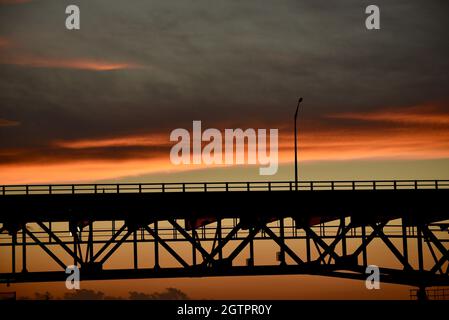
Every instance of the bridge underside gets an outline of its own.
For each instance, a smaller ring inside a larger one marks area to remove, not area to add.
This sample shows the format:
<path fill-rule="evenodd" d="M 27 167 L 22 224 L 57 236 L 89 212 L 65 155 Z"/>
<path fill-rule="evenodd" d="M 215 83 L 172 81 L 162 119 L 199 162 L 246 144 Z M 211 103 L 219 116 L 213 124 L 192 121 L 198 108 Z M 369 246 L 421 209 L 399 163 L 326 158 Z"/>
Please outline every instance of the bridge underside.
<path fill-rule="evenodd" d="M 369 190 L 246 192 L 219 192 L 88 194 L 10 195 L 0 196 L 0 265 L 4 265 L 7 256 L 11 264 L 1 270 L 0 279 L 6 282 L 27 282 L 66 281 L 65 267 L 69 265 L 79 265 L 82 280 L 232 276 L 302 274 L 366 280 L 366 267 L 371 264 L 379 266 L 381 282 L 423 287 L 449 285 L 449 261 L 448 240 L 449 211 L 447 207 L 449 189 L 434 190 Z M 33 248 L 39 248 L 46 256 L 53 266 L 43 271 L 33 267 L 37 260 L 28 252 Z M 118 268 L 111 260 L 122 248 L 128 248 L 126 258 L 130 265 Z M 262 251 L 268 246 L 276 249 L 270 261 Z"/>

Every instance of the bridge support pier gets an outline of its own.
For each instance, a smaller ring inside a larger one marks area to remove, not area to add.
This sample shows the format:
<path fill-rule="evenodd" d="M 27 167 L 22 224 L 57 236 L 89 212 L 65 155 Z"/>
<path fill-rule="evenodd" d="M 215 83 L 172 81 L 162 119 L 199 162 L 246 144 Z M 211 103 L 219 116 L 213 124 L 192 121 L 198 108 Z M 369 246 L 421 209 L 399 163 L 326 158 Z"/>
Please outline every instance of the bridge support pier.
<path fill-rule="evenodd" d="M 428 297 L 426 291 L 426 287 L 422 286 L 421 285 L 418 289 L 417 294 L 417 300 L 420 301 L 424 301 L 428 300 Z"/>

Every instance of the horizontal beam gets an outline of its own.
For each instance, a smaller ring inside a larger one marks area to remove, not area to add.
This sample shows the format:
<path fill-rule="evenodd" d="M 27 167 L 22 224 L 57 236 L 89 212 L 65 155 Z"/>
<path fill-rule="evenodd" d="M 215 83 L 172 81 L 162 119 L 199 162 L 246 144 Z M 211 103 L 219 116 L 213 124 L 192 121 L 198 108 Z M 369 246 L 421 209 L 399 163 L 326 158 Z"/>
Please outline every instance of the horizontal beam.
<path fill-rule="evenodd" d="M 16 224 L 34 222 L 96 221 L 129 220 L 141 225 L 149 221 L 175 219 L 194 219 L 213 218 L 217 219 L 236 218 L 267 220 L 289 218 L 301 220 L 320 217 L 332 217 L 339 218 L 350 217 L 357 221 L 373 222 L 405 217 L 408 225 L 436 222 L 449 219 L 449 208 L 447 200 L 449 196 L 449 189 L 415 189 L 411 190 L 347 190 L 291 191 L 217 192 L 174 192 L 141 194 L 137 193 L 74 194 L 30 195 L 22 195 L 0 196 L 0 222 L 12 228 Z"/>
<path fill-rule="evenodd" d="M 365 281 L 367 276 L 361 266 L 345 269 L 330 265 L 318 265 L 314 263 L 305 263 L 301 265 L 251 266 L 252 267 L 243 266 L 232 266 L 225 268 L 206 268 L 203 266 L 188 268 L 169 268 L 147 269 L 122 269 L 104 270 L 97 272 L 86 272 L 80 269 L 81 281 L 124 279 L 142 279 L 165 278 L 195 278 L 231 276 L 251 276 L 274 275 L 309 275 L 341 278 L 359 280 Z M 415 272 L 405 273 L 397 270 L 385 268 L 380 268 L 381 278 L 382 283 L 400 284 L 404 285 L 417 286 L 424 281 L 428 287 L 433 286 L 445 286 L 449 285 L 449 276 L 436 275 L 428 273 L 423 273 Z M 0 274 L 0 278 L 2 282 L 16 283 L 65 281 L 67 276 L 66 272 L 51 271 L 47 272 L 34 272 L 10 274 Z"/>
<path fill-rule="evenodd" d="M 168 183 L 143 183 L 97 184 L 60 184 L 38 185 L 0 185 L 0 196 L 5 195 L 30 194 L 78 194 L 93 193 L 97 194 L 112 193 L 139 193 L 162 192 L 196 192 L 201 191 L 205 192 L 216 191 L 268 191 L 293 190 L 293 185 L 297 184 L 299 190 L 366 190 L 389 189 L 393 190 L 404 189 L 449 189 L 449 180 L 343 180 L 329 181 L 319 180 L 317 181 L 256 181 L 234 182 L 190 182 Z"/>

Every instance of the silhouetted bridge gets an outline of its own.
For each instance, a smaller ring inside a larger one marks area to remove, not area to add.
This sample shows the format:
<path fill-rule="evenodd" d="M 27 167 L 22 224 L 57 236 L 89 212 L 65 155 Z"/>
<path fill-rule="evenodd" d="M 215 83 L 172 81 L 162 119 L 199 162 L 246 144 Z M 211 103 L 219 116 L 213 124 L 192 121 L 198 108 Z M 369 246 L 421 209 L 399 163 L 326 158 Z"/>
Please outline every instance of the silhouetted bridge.
<path fill-rule="evenodd" d="M 366 265 L 373 264 L 380 266 L 382 282 L 404 284 L 422 288 L 439 285 L 449 285 L 448 227 L 449 223 L 449 180 L 429 181 L 402 180 L 398 181 L 326 181 L 298 182 L 297 190 L 294 182 L 270 182 L 106 184 L 26 185 L 0 186 L 0 261 L 0 279 L 5 282 L 66 281 L 65 266 L 75 264 L 81 268 L 81 280 L 186 277 L 298 274 L 318 275 L 365 280 Z M 127 267 L 114 268 L 111 258 L 121 247 L 125 248 Z M 263 242 L 272 241 L 276 249 L 271 262 L 267 262 L 266 248 L 254 249 Z M 38 259 L 28 257 L 27 249 L 31 246 L 39 246 L 46 255 Z M 40 270 L 33 266 L 37 261 L 41 268 L 44 257 L 49 257 L 48 269 Z M 6 258 L 12 262 L 5 265 Z"/>

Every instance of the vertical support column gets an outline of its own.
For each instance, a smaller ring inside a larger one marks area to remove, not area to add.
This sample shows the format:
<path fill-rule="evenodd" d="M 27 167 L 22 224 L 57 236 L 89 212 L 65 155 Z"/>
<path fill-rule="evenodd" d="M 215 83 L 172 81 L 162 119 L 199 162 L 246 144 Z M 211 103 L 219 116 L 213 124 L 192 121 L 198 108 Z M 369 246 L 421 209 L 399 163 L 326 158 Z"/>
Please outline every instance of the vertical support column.
<path fill-rule="evenodd" d="M 362 236 L 362 244 L 363 248 L 362 253 L 363 265 L 365 269 L 367 266 L 367 256 L 366 239 L 366 226 L 364 225 L 361 226 Z"/>
<path fill-rule="evenodd" d="M 89 237 L 88 241 L 89 249 L 89 261 L 92 262 L 93 262 L 94 250 L 93 231 L 93 223 L 94 222 L 90 221 L 89 226 Z"/>
<path fill-rule="evenodd" d="M 12 249 L 12 269 L 12 273 L 16 273 L 16 253 L 17 235 L 17 231 L 15 230 L 13 230 L 12 239 L 12 245 L 11 249 Z"/>
<path fill-rule="evenodd" d="M 217 229 L 218 243 L 218 247 L 220 248 L 218 253 L 220 262 L 223 258 L 223 254 L 221 246 L 222 240 L 222 220 L 220 217 L 217 221 Z"/>
<path fill-rule="evenodd" d="M 283 217 L 279 220 L 280 234 L 280 238 L 283 244 L 285 243 L 284 226 L 284 219 Z M 280 250 L 280 265 L 285 265 L 285 252 L 284 247 L 281 247 Z"/>
<path fill-rule="evenodd" d="M 138 256 L 137 239 L 137 228 L 136 228 L 133 233 L 133 251 L 134 265 L 134 269 L 137 269 L 138 267 Z"/>
<path fill-rule="evenodd" d="M 402 234 L 403 250 L 403 254 L 404 258 L 408 263 L 408 250 L 407 233 L 407 229 L 406 222 L 404 218 L 401 219 L 402 223 Z"/>
<path fill-rule="evenodd" d="M 419 223 L 417 226 L 417 233 L 418 255 L 419 271 L 421 272 L 424 270 L 423 255 L 422 236 L 422 233 L 421 226 Z"/>
<path fill-rule="evenodd" d="M 254 239 L 251 239 L 250 243 L 249 244 L 249 254 L 250 254 L 248 266 L 254 266 Z M 251 232 L 253 231 L 253 228 L 250 228 Z"/>
<path fill-rule="evenodd" d="M 112 232 L 112 236 L 114 236 L 115 232 L 115 228 L 116 230 L 115 225 L 115 220 L 114 221 L 113 219 L 111 224 L 112 224 L 111 228 Z"/>
<path fill-rule="evenodd" d="M 76 234 L 77 230 L 73 230 L 74 234 L 73 232 L 73 244 L 74 250 L 73 248 L 74 256 L 74 261 L 73 265 L 76 266 L 77 266 L 77 261 L 76 257 L 78 256 L 77 240 L 77 236 Z"/>
<path fill-rule="evenodd" d="M 346 235 L 344 235 L 341 241 L 342 241 L 342 255 L 344 258 L 347 254 L 347 248 L 346 239 Z M 341 232 L 345 232 L 344 231 L 346 227 L 345 221 L 345 217 L 343 217 L 340 219 L 341 225 Z"/>
<path fill-rule="evenodd" d="M 172 234 L 173 239 L 177 239 L 177 232 L 175 228 L 172 228 L 172 232 L 173 236 Z M 176 222 L 176 219 L 173 220 Z"/>
<path fill-rule="evenodd" d="M 154 269 L 158 269 L 160 268 L 159 263 L 159 242 L 157 238 L 154 238 L 154 246 L 155 262 Z M 158 236 L 158 221 L 155 221 L 154 224 L 154 231 L 156 236 Z"/>
<path fill-rule="evenodd" d="M 26 236 L 26 223 L 25 223 L 22 229 L 22 272 L 25 273 L 27 272 L 27 248 L 26 248 L 27 246 L 26 241 L 27 243 Z"/>
<path fill-rule="evenodd" d="M 306 250 L 307 262 L 310 262 L 311 260 L 311 248 L 310 237 L 308 233 L 306 231 Z"/>
<path fill-rule="evenodd" d="M 196 249 L 194 245 L 192 243 L 192 265 L 195 266 L 197 264 Z M 192 231 L 191 230 L 193 240 L 196 241 L 195 231 L 193 228 Z"/>

